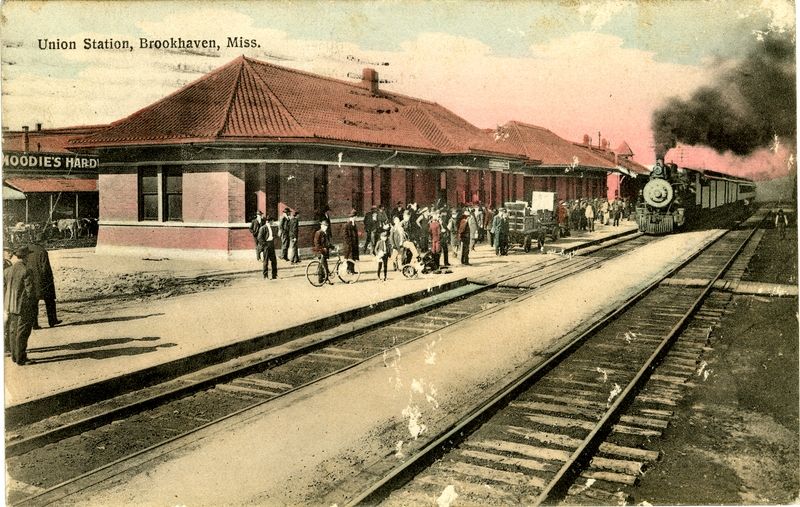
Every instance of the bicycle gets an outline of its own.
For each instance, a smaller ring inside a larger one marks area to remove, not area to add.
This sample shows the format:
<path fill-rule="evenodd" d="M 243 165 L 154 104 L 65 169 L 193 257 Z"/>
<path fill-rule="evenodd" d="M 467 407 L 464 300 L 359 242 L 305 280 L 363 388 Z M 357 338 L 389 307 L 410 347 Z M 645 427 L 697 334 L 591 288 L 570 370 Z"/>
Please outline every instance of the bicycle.
<path fill-rule="evenodd" d="M 360 276 L 360 272 L 358 269 L 358 265 L 354 260 L 348 259 L 342 259 L 341 255 L 337 252 L 337 259 L 333 268 L 329 270 L 327 278 L 324 274 L 324 270 L 321 260 L 317 258 L 309 262 L 306 268 L 306 276 L 309 282 L 312 286 L 319 287 L 327 283 L 332 284 L 334 276 L 338 277 L 343 283 L 351 284 L 357 282 Z"/>

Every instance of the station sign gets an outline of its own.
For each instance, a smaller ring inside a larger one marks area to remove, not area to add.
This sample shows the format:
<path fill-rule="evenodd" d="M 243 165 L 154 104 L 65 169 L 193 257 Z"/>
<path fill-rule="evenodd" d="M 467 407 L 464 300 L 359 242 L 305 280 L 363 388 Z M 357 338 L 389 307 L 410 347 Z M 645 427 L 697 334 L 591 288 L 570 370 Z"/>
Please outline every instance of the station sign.
<path fill-rule="evenodd" d="M 489 168 L 492 170 L 499 170 L 508 171 L 510 166 L 508 160 L 491 159 L 489 161 Z"/>
<path fill-rule="evenodd" d="M 99 167 L 99 158 L 94 156 L 60 153 L 22 152 L 3 152 L 3 173 L 13 172 L 28 173 L 36 171 L 58 173 L 73 171 L 84 171 L 91 170 L 96 171 Z"/>

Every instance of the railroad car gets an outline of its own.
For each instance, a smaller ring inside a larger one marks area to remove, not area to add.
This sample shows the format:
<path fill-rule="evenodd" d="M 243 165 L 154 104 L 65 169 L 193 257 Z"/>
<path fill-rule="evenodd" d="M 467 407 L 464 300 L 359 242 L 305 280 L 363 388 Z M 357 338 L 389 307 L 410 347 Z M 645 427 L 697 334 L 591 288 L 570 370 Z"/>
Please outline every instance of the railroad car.
<path fill-rule="evenodd" d="M 698 224 L 709 218 L 749 205 L 755 199 L 755 185 L 753 181 L 709 170 L 703 170 L 680 167 L 674 164 L 665 164 L 659 161 L 654 167 L 647 182 L 643 188 L 636 210 L 636 217 L 639 230 L 646 234 L 664 234 L 679 230 L 689 224 Z"/>

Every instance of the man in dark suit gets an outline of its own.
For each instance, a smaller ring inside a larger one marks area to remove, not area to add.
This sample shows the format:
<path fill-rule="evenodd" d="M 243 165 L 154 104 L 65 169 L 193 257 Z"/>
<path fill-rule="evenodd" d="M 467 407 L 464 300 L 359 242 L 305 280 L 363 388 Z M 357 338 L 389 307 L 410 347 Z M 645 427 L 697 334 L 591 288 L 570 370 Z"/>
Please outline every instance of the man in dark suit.
<path fill-rule="evenodd" d="M 469 218 L 471 217 L 471 213 L 467 210 L 465 210 L 461 221 L 458 228 L 458 233 L 461 243 L 461 261 L 462 265 L 469 265 L 469 257 L 471 233 L 469 222 Z"/>
<path fill-rule="evenodd" d="M 332 283 L 329 279 L 329 274 L 328 259 L 330 252 L 331 245 L 328 235 L 328 230 L 329 226 L 327 221 L 320 221 L 320 229 L 315 232 L 313 240 L 313 251 L 319 255 L 321 270 L 319 274 L 319 281 L 322 282 Z"/>
<path fill-rule="evenodd" d="M 25 263 L 30 251 L 26 245 L 15 250 L 11 257 L 11 266 L 4 271 L 4 317 L 5 327 L 9 334 L 8 338 L 12 359 L 17 365 L 23 365 L 27 363 L 27 356 L 26 351 L 34 320 L 34 312 L 36 301 L 35 291 L 33 278 Z"/>
<path fill-rule="evenodd" d="M 63 322 L 57 318 L 56 301 L 56 294 L 53 274 L 47 250 L 39 244 L 34 243 L 28 246 L 30 252 L 25 260 L 25 263 L 32 276 L 34 283 L 35 299 L 36 297 L 33 325 L 33 329 L 39 329 L 38 316 L 38 301 L 43 300 L 45 303 L 49 326 L 53 327 Z"/>
<path fill-rule="evenodd" d="M 261 246 L 258 242 L 257 238 L 259 230 L 263 224 L 263 213 L 260 211 L 258 211 L 255 218 L 253 220 L 250 225 L 250 231 L 253 237 L 256 242 L 256 250 L 257 260 L 261 260 Z"/>
<path fill-rule="evenodd" d="M 263 278 L 267 279 L 269 272 L 269 264 L 271 261 L 271 279 L 277 279 L 277 263 L 274 242 L 274 237 L 271 224 L 272 220 L 271 216 L 266 219 L 259 229 L 257 237 L 258 243 L 262 246 L 263 262 L 263 271 L 262 269 Z"/>
<path fill-rule="evenodd" d="M 281 258 L 287 262 L 289 259 L 288 255 L 289 243 L 289 224 L 290 220 L 289 214 L 291 210 L 289 208 L 285 208 L 278 222 L 278 232 L 281 242 Z"/>
<path fill-rule="evenodd" d="M 300 262 L 299 253 L 299 212 L 295 209 L 289 223 L 288 231 L 289 241 L 289 251 L 290 261 L 292 264 L 296 264 Z"/>

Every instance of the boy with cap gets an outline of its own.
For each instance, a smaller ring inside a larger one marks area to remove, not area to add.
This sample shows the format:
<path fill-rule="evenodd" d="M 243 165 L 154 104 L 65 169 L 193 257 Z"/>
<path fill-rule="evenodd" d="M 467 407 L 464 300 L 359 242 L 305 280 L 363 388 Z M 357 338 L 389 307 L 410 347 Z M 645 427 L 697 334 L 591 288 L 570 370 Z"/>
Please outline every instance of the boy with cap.
<path fill-rule="evenodd" d="M 374 252 L 377 262 L 377 278 L 386 281 L 388 268 L 388 260 L 390 252 L 390 246 L 388 237 L 389 231 L 389 226 L 385 225 L 380 233 L 380 237 L 375 241 Z M 383 270 L 383 276 L 381 279 L 381 267 Z"/>

